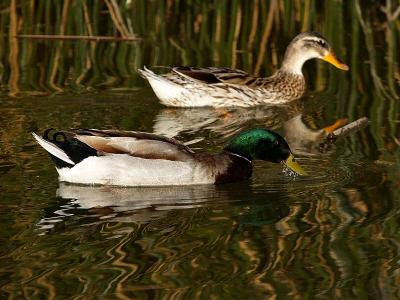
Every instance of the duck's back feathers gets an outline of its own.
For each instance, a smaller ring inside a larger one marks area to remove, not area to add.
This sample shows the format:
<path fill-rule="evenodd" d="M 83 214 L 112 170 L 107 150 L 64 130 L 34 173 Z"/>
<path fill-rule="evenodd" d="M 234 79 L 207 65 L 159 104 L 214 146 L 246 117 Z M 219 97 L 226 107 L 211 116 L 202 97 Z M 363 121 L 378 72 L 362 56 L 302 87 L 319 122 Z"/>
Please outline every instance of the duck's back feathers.
<path fill-rule="evenodd" d="M 241 70 L 228 68 L 207 67 L 203 68 L 185 67 L 174 67 L 171 73 L 165 75 L 165 77 L 169 79 L 176 80 L 174 77 L 176 77 L 174 73 L 184 77 L 190 81 L 196 81 L 201 82 L 206 84 L 225 83 L 244 85 L 248 85 L 248 81 L 250 83 L 254 82 L 256 78 Z"/>
<path fill-rule="evenodd" d="M 130 131 L 100 130 L 90 129 L 76 129 L 71 131 L 74 135 L 75 138 L 100 152 L 118 154 L 127 154 L 135 157 L 139 157 L 147 159 L 161 159 L 177 161 L 186 161 L 192 158 L 193 151 L 182 143 L 174 139 L 149 133 Z"/>

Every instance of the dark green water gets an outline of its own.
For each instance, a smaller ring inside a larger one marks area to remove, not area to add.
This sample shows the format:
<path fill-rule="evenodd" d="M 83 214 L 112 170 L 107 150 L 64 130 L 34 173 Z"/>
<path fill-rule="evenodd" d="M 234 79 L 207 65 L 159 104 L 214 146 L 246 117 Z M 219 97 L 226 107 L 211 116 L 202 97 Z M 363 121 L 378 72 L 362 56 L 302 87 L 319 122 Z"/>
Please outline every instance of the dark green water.
<path fill-rule="evenodd" d="M 301 164 L 312 175 L 305 179 L 292 180 L 281 173 L 281 167 L 258 161 L 251 181 L 221 186 L 205 186 L 146 188 L 90 187 L 58 184 L 56 172 L 46 153 L 32 140 L 30 133 L 51 126 L 58 128 L 75 127 L 91 127 L 133 129 L 169 133 L 187 141 L 194 141 L 193 148 L 205 151 L 218 149 L 233 132 L 244 127 L 266 124 L 284 134 L 290 122 L 284 121 L 294 108 L 260 108 L 231 112 L 229 119 L 218 118 L 218 113 L 211 109 L 174 110 L 160 107 L 148 87 L 139 92 L 126 94 L 114 93 L 78 96 L 55 96 L 50 98 L 2 99 L 1 120 L 2 155 L 1 160 L 1 258 L 0 293 L 16 298 L 74 298 L 78 296 L 114 298 L 163 297 L 252 299 L 275 295 L 281 297 L 305 296 L 356 298 L 396 298 L 398 294 L 399 246 L 399 175 L 398 152 L 378 148 L 371 137 L 371 125 L 353 136 L 340 140 L 324 154 L 317 151 L 319 143 L 302 139 L 298 150 L 313 152 L 312 156 L 299 155 Z M 331 97 L 309 98 L 294 115 L 302 113 L 305 124 L 327 124 L 334 121 L 329 112 Z"/>
<path fill-rule="evenodd" d="M 134 2 L 122 9 L 122 17 L 134 32 L 145 39 L 140 43 L 101 43 L 18 40 L 8 39 L 7 31 L 18 23 L 20 33 L 59 33 L 60 23 L 66 22 L 64 34 L 87 34 L 83 21 L 79 23 L 85 1 L 45 2 L 37 6 L 26 4 L 10 9 L 10 15 L 1 10 L 0 86 L 0 299 L 212 299 L 400 299 L 400 181 L 399 20 L 391 21 L 373 1 L 330 1 L 323 5 L 316 1 L 242 1 L 164 1 Z M 263 162 L 255 162 L 253 177 L 250 181 L 218 186 L 139 188 L 94 187 L 60 184 L 51 161 L 45 151 L 32 140 L 31 131 L 41 132 L 48 127 L 61 128 L 82 127 L 149 131 L 177 138 L 188 143 L 197 151 L 207 152 L 218 151 L 237 131 L 257 126 L 272 128 L 285 136 L 310 177 L 293 179 L 283 175 L 281 166 Z M 219 110 L 209 108 L 195 109 L 173 109 L 160 106 L 152 91 L 136 74 L 136 67 L 157 65 L 230 66 L 269 75 L 279 64 L 288 41 L 303 29 L 318 30 L 326 36 L 339 56 L 352 68 L 347 74 L 321 62 L 309 62 L 304 67 L 310 91 L 305 98 L 288 106 Z M 369 126 L 321 150 L 318 130 L 346 117 L 351 121 L 365 116 L 370 119 Z M 95 35 L 116 35 L 102 1 L 87 6 Z M 381 1 L 381 6 L 394 12 L 398 1 Z M 269 11 L 275 11 L 272 30 L 268 36 Z M 8 19 L 14 12 L 19 22 L 14 23 Z M 62 11 L 69 12 L 66 19 L 60 22 Z M 308 4 L 311 15 L 305 13 Z"/>

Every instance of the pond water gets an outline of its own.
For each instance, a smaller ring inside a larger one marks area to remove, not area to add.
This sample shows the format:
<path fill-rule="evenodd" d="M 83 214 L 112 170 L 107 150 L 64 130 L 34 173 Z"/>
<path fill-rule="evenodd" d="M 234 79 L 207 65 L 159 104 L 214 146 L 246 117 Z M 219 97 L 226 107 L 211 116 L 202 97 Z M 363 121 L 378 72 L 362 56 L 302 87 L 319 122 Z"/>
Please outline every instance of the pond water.
<path fill-rule="evenodd" d="M 136 65 L 206 64 L 224 65 L 224 56 L 211 58 L 190 52 L 178 55 L 182 50 L 173 39 L 147 54 L 159 32 L 155 30 L 141 46 L 128 43 L 95 44 L 105 53 L 107 47 L 114 47 L 115 52 L 135 49 L 144 56 L 131 56 L 128 74 L 121 74 L 121 65 L 115 66 L 115 72 L 101 79 L 93 73 L 78 85 L 70 85 L 79 75 L 77 70 L 64 71 L 79 57 L 76 53 L 58 65 L 60 77 L 40 76 L 41 64 L 55 64 L 51 55 L 33 59 L 37 62 L 20 68 L 19 85 L 12 85 L 12 67 L 5 68 L 2 79 L 4 89 L 0 99 L 0 298 L 21 299 L 89 299 L 94 298 L 117 299 L 241 299 L 290 298 L 391 299 L 400 298 L 400 147 L 398 81 L 391 75 L 398 73 L 398 57 L 388 64 L 379 64 L 381 57 L 373 54 L 380 49 L 390 55 L 389 45 L 374 31 L 376 50 L 370 47 L 368 35 L 358 40 L 363 24 L 360 20 L 359 27 L 353 24 L 340 30 L 354 30 L 339 41 L 327 26 L 324 32 L 337 52 L 351 67 L 349 74 L 316 62 L 305 64 L 309 91 L 303 99 L 286 106 L 218 110 L 210 108 L 176 109 L 161 106 L 150 88 L 134 74 Z M 64 129 L 74 127 L 147 131 L 177 138 L 199 152 L 217 152 L 237 131 L 258 126 L 273 129 L 285 136 L 309 176 L 295 179 L 285 176 L 280 165 L 256 161 L 252 180 L 218 186 L 153 187 L 127 188 L 83 186 L 59 183 L 52 163 L 45 151 L 33 141 L 31 131 L 40 132 L 49 127 Z M 319 130 L 344 117 L 352 121 L 364 116 L 371 120 L 367 127 L 326 147 L 320 145 Z M 20 50 L 26 46 L 33 51 L 58 51 L 47 46 L 55 44 L 66 51 L 83 44 L 72 42 L 60 46 L 59 42 L 24 41 L 19 44 Z M 251 71 L 254 64 L 239 56 L 236 67 Z M 279 50 L 285 47 L 289 34 L 272 38 Z M 274 67 L 262 68 L 261 73 L 271 73 Z M 398 27 L 389 31 L 398 35 Z M 247 5 L 241 4 L 245 15 Z M 156 52 L 166 48 L 169 52 Z"/>
<path fill-rule="evenodd" d="M 264 124 L 285 134 L 285 130 L 295 130 L 296 126 L 289 126 L 293 120 L 307 124 L 328 124 L 334 121 L 318 101 L 318 115 L 313 115 L 313 102 L 324 97 L 309 98 L 298 108 L 263 108 L 232 110 L 230 118 L 222 119 L 214 109 L 178 110 L 160 107 L 148 87 L 139 92 L 126 94 L 66 95 L 48 98 L 2 99 L 1 115 L 13 118 L 2 118 L 1 129 L 4 151 L 1 158 L 1 275 L 2 293 L 21 297 L 70 297 L 83 294 L 88 296 L 149 297 L 185 295 L 191 297 L 261 298 L 267 295 L 309 295 L 358 297 L 362 295 L 382 296 L 386 293 L 397 295 L 398 251 L 398 214 L 400 207 L 398 161 L 378 158 L 366 145 L 377 148 L 370 136 L 371 126 L 351 136 L 338 141 L 323 153 L 319 152 L 319 142 L 312 140 L 290 141 L 297 146 L 299 161 L 311 176 L 294 180 L 283 176 L 281 166 L 256 161 L 254 175 L 250 181 L 219 186 L 204 186 L 141 188 L 93 187 L 58 184 L 56 172 L 47 154 L 31 139 L 30 132 L 53 126 L 57 128 L 84 127 L 134 129 L 168 134 L 193 143 L 192 147 L 199 151 L 217 151 L 236 130 Z"/>

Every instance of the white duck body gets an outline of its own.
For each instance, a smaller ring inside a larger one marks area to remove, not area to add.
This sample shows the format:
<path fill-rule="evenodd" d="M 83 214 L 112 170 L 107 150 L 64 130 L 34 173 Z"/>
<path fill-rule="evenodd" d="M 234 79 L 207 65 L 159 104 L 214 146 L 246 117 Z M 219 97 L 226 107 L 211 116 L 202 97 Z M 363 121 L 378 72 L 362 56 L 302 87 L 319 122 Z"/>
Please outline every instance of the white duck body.
<path fill-rule="evenodd" d="M 50 138 L 48 129 L 41 138 L 33 132 L 34 139 L 51 155 L 56 166 L 60 181 L 73 183 L 95 185 L 140 186 L 187 185 L 200 184 L 213 184 L 248 179 L 251 174 L 252 163 L 247 159 L 231 153 L 223 152 L 211 155 L 196 154 L 189 148 L 176 140 L 148 133 L 129 131 L 120 131 L 85 129 L 57 132 Z M 59 136 L 63 137 L 61 142 Z"/>
<path fill-rule="evenodd" d="M 194 161 L 183 162 L 179 161 L 161 160 L 150 160 L 137 157 L 133 157 L 127 154 L 112 154 L 104 156 L 92 156 L 82 161 L 71 168 L 66 167 L 57 169 L 60 181 L 65 182 L 85 184 L 112 185 L 119 186 L 152 186 L 175 185 L 204 184 L 213 184 L 215 180 L 209 173 L 199 168 Z"/>

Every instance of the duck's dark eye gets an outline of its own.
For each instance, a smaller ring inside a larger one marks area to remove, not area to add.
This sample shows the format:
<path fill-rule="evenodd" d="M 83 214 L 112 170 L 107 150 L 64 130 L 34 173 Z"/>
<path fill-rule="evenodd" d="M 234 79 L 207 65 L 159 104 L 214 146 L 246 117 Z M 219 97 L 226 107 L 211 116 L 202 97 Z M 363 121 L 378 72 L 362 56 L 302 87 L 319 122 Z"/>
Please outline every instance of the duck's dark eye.
<path fill-rule="evenodd" d="M 318 40 L 317 42 L 321 47 L 326 48 L 326 43 L 322 40 Z"/>
<path fill-rule="evenodd" d="M 277 147 L 280 143 L 277 139 L 274 144 L 275 144 Z"/>

